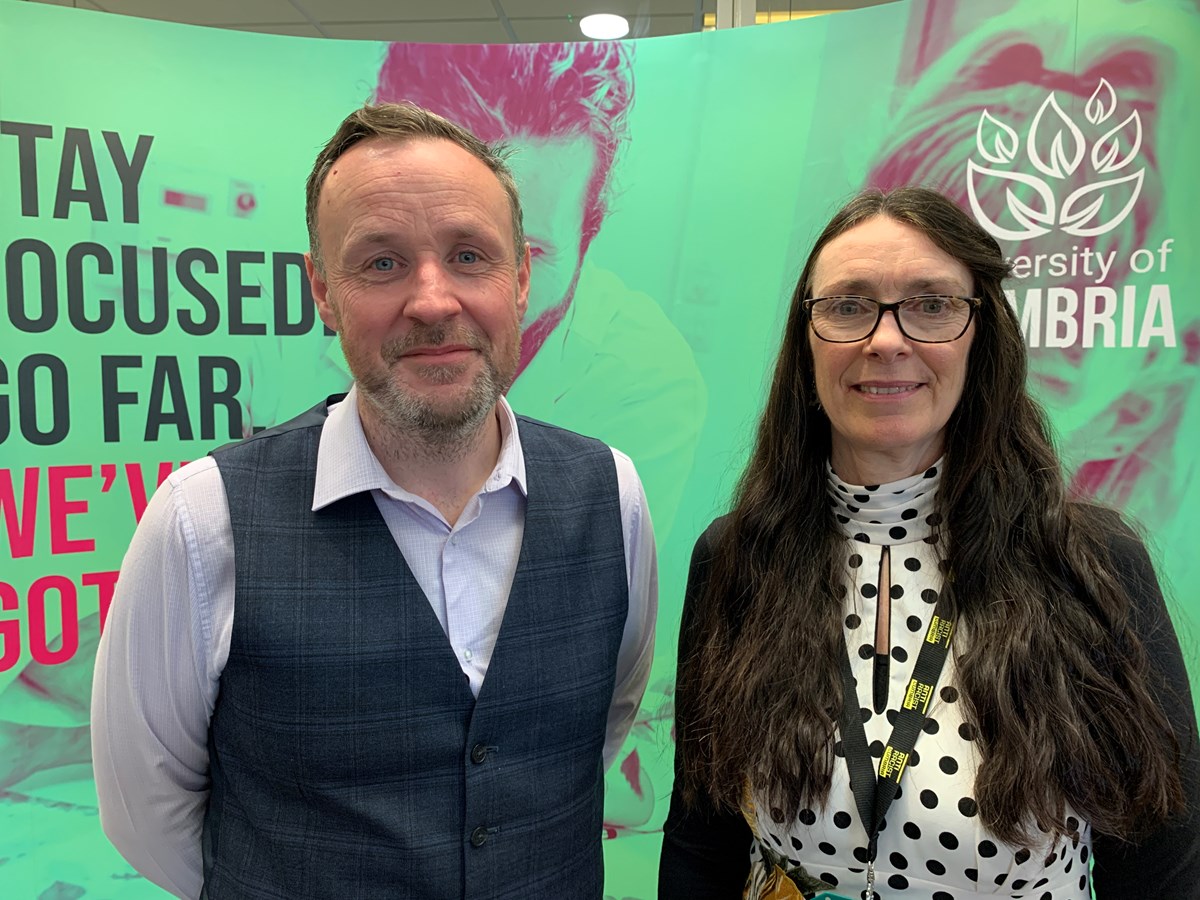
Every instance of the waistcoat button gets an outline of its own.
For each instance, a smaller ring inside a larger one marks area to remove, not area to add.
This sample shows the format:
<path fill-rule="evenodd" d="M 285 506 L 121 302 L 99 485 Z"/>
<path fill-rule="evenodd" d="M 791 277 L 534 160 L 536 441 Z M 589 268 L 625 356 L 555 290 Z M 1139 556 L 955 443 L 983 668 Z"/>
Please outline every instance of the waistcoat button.
<path fill-rule="evenodd" d="M 488 838 L 488 834 L 487 829 L 483 826 L 479 826 L 471 832 L 470 842 L 473 846 L 478 848 L 485 844 Z"/>
<path fill-rule="evenodd" d="M 481 743 L 477 743 L 472 749 L 470 755 L 471 761 L 476 764 L 482 764 L 486 759 L 488 751 L 486 747 Z"/>

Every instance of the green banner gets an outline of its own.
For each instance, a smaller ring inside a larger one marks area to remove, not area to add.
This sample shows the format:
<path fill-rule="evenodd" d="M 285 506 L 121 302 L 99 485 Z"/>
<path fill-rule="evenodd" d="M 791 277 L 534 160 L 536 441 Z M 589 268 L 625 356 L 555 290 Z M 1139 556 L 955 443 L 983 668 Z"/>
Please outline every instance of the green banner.
<path fill-rule="evenodd" d="M 46 898 L 163 896 L 119 858 L 99 830 L 87 727 L 93 656 L 123 553 L 147 499 L 170 472 L 218 445 L 287 419 L 350 381 L 335 340 L 315 317 L 304 274 L 304 181 L 317 151 L 345 114 L 368 99 L 413 99 L 513 147 L 535 261 L 522 371 L 509 396 L 516 411 L 594 435 L 632 455 L 646 486 L 659 543 L 661 603 L 655 668 L 639 722 L 606 782 L 607 891 L 613 898 L 651 898 L 671 782 L 672 687 L 681 598 L 692 542 L 725 504 L 748 451 L 789 296 L 811 241 L 835 209 L 862 186 L 919 183 L 946 190 L 998 238 L 1016 265 L 1010 294 L 1031 348 L 1031 386 L 1050 411 L 1075 489 L 1121 508 L 1146 528 L 1193 672 L 1200 605 L 1183 589 L 1200 578 L 1195 542 L 1200 483 L 1192 440 L 1200 435 L 1200 182 L 1190 169 L 1200 154 L 1200 128 L 1187 115 L 1200 75 L 1200 12 L 1192 0 L 1005 0 L 919 0 L 763 28 L 614 43 L 485 47 L 312 40 L 182 26 L 45 5 L 0 1 L 0 189 L 5 307 L 0 336 L 0 897 Z"/>

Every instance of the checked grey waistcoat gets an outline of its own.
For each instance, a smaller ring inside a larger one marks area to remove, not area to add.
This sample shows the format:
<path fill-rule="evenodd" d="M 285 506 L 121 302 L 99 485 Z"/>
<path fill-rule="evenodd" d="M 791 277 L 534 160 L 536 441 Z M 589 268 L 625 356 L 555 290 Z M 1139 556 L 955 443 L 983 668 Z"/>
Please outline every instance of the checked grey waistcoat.
<path fill-rule="evenodd" d="M 440 624 L 367 492 L 311 512 L 317 450 L 326 403 L 294 420 L 214 453 L 228 496 L 235 552 L 235 609 L 231 646 L 209 732 L 212 789 L 202 832 L 206 900 L 238 898 L 388 898 L 529 900 L 533 898 L 596 900 L 602 896 L 602 750 L 628 602 L 618 489 L 611 451 L 601 443 L 542 423 L 518 419 L 527 472 L 528 498 L 523 543 L 502 627 L 477 701 Z"/>

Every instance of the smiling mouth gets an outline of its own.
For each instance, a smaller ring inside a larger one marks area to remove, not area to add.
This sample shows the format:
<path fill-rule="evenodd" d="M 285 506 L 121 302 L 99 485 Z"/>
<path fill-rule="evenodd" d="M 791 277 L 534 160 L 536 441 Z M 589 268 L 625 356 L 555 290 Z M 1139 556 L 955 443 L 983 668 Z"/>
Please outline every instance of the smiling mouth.
<path fill-rule="evenodd" d="M 465 353 L 470 353 L 470 347 L 454 346 L 456 347 L 420 347 L 410 350 L 404 355 L 409 356 L 448 356 L 452 354 Z"/>
<path fill-rule="evenodd" d="M 434 359 L 442 357 L 458 358 L 468 353 L 472 352 L 473 348 L 463 345 L 440 345 L 436 346 L 413 348 L 401 354 L 400 358 L 409 358 Z"/>
<path fill-rule="evenodd" d="M 906 385 L 892 385 L 888 386 L 866 385 L 859 385 L 855 387 L 860 392 L 872 395 L 888 395 L 904 393 L 917 388 L 919 384 L 910 384 Z"/>

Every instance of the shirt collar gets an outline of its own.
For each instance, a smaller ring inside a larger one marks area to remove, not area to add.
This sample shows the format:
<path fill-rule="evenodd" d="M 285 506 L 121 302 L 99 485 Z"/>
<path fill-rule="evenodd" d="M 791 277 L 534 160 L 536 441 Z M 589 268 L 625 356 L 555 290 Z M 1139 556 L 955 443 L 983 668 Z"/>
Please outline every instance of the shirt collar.
<path fill-rule="evenodd" d="M 840 479 L 827 461 L 826 470 L 827 494 L 837 520 L 846 535 L 856 541 L 875 544 L 900 544 L 921 540 L 932 542 L 940 516 L 935 510 L 935 499 L 944 462 L 943 456 L 926 470 L 908 478 L 882 485 L 854 485 Z"/>
<path fill-rule="evenodd" d="M 312 508 L 314 512 L 349 496 L 366 491 L 381 490 L 398 499 L 416 499 L 413 495 L 394 483 L 371 450 L 363 430 L 359 413 L 357 387 L 353 385 L 344 400 L 331 405 L 320 436 Z M 480 492 L 485 495 L 514 483 L 523 495 L 527 495 L 526 470 L 515 414 L 505 398 L 501 397 L 497 404 L 502 443 L 497 463 Z"/>

